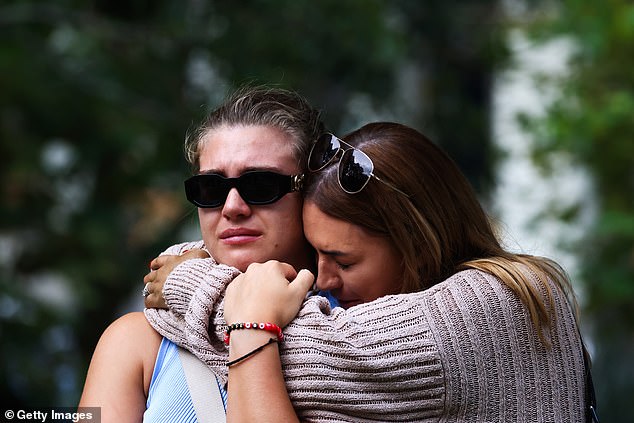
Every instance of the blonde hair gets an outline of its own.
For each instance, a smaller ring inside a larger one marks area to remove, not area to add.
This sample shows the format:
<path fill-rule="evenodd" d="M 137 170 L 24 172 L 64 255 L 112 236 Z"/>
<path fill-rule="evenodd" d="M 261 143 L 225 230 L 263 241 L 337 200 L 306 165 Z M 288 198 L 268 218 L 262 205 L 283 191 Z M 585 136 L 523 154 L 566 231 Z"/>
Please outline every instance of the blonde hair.
<path fill-rule="evenodd" d="M 197 129 L 186 137 L 184 149 L 186 158 L 195 173 L 199 171 L 199 163 L 201 148 L 207 134 L 211 131 L 220 127 L 246 125 L 258 125 L 274 127 L 290 135 L 293 140 L 293 151 L 300 169 L 304 170 L 306 166 L 306 158 L 311 144 L 324 130 L 324 125 L 320 118 L 320 111 L 314 108 L 301 96 L 296 92 L 276 87 L 252 86 L 247 85 L 236 90 L 217 108 L 207 116 Z"/>

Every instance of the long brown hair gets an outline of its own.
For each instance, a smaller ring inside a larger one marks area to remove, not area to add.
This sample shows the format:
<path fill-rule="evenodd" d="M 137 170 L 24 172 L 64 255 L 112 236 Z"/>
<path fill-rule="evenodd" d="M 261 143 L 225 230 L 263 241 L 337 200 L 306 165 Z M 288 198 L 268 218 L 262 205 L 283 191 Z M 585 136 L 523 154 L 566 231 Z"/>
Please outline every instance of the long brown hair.
<path fill-rule="evenodd" d="M 571 300 L 576 307 L 568 278 L 557 264 L 545 258 L 509 253 L 502 248 L 484 211 L 473 189 L 454 161 L 440 148 L 415 129 L 396 123 L 381 122 L 368 124 L 344 137 L 344 141 L 366 153 L 374 163 L 374 173 L 381 179 L 398 188 L 402 193 L 374 179 L 358 194 L 347 194 L 339 187 L 336 163 L 321 171 L 311 174 L 306 187 L 305 198 L 317 205 L 324 213 L 359 226 L 388 238 L 401 256 L 404 273 L 402 293 L 424 290 L 467 268 L 478 269 L 496 276 L 518 295 L 526 305 L 543 341 L 547 342 L 541 330 L 541 326 L 550 324 L 549 310 L 554 306 L 549 280 L 553 281 Z M 540 285 L 535 287 L 526 272 L 530 272 Z"/>

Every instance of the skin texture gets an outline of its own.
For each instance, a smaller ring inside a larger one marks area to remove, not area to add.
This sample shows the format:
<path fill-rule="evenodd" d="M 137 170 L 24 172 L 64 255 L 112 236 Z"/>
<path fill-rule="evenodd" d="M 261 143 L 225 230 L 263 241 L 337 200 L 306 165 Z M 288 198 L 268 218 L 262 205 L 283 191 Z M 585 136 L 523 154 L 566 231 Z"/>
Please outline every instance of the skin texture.
<path fill-rule="evenodd" d="M 262 262 L 272 259 L 284 261 L 298 267 L 307 267 L 309 263 L 310 250 L 304 239 L 301 219 L 302 201 L 301 194 L 297 192 L 289 193 L 273 204 L 253 207 L 244 202 L 235 188 L 230 191 L 223 207 L 215 209 L 198 209 L 200 225 L 205 244 L 218 262 L 229 264 L 243 271 L 253 262 Z M 260 126 L 240 126 L 228 128 L 221 128 L 209 134 L 205 138 L 200 160 L 200 173 L 219 173 L 227 177 L 237 177 L 249 170 L 269 170 L 287 175 L 298 174 L 299 170 L 292 154 L 289 136 L 275 128 Z"/>
<path fill-rule="evenodd" d="M 224 317 L 228 323 L 252 321 L 275 323 L 283 327 L 294 317 L 314 280 L 312 273 L 305 269 L 298 272 L 288 264 L 270 260 L 264 264 L 252 264 L 244 274 L 238 276 L 228 287 L 226 297 L 225 309 L 237 311 L 235 315 L 230 313 Z M 227 422 L 291 422 L 298 420 L 289 398 L 284 381 L 277 344 L 271 344 L 252 357 L 231 367 L 229 373 L 227 415 Z M 238 330 L 232 332 L 230 340 L 229 360 L 234 360 L 263 345 L 273 336 L 266 331 Z M 266 304 L 270 297 L 283 306 L 268 310 L 257 307 L 242 307 L 241 304 Z M 265 290 L 258 289 L 265 284 Z"/>
<path fill-rule="evenodd" d="M 331 289 L 333 294 L 347 307 L 374 300 L 382 296 L 400 292 L 402 277 L 400 268 L 401 258 L 387 239 L 370 233 L 363 228 L 327 215 L 310 202 L 305 202 L 303 215 L 306 236 L 318 253 L 318 269 L 317 286 L 321 289 Z M 229 286 L 225 298 L 225 318 L 228 323 L 250 321 L 273 322 L 283 327 L 291 321 L 298 311 L 312 281 L 312 275 L 304 269 L 298 273 L 289 265 L 272 260 L 264 264 L 252 265 Z M 267 346 L 265 349 L 229 369 L 228 421 L 235 422 L 287 422 L 298 421 L 289 399 L 284 380 L 277 346 Z M 264 331 L 233 331 L 230 340 L 230 360 L 237 358 L 265 343 L 271 336 Z"/>
<path fill-rule="evenodd" d="M 95 349 L 88 372 L 79 407 L 101 406 L 101 422 L 141 422 L 155 360 L 162 338 L 149 324 L 141 312 L 128 314 L 116 320 L 105 331 Z"/>
<path fill-rule="evenodd" d="M 217 261 L 245 270 L 250 263 L 276 259 L 282 260 L 300 268 L 313 266 L 313 254 L 303 235 L 301 214 L 303 201 L 300 193 L 289 193 L 273 204 L 254 207 L 245 203 L 235 188 L 230 191 L 225 205 L 216 209 L 199 209 L 200 226 L 206 246 Z M 103 334 L 94 352 L 79 406 L 102 406 L 102 422 L 141 422 L 145 410 L 148 390 L 161 338 L 151 327 L 142 313 L 131 313 L 116 320 Z M 288 175 L 300 173 L 292 152 L 290 137 L 278 129 L 264 126 L 233 126 L 220 128 L 207 134 L 200 158 L 200 172 L 214 172 L 230 177 L 236 177 L 249 170 L 269 170 Z M 171 256 L 154 260 L 151 265 L 152 270 L 146 282 L 158 280 L 163 266 L 167 266 L 164 276 L 180 262 L 188 257 Z M 283 402 L 293 411 L 287 396 L 276 400 Z M 206 255 L 197 250 L 186 254 L 193 257 Z M 155 285 L 149 292 L 161 292 Z M 277 352 L 272 345 L 268 351 Z"/>
<path fill-rule="evenodd" d="M 322 212 L 317 206 L 310 202 L 306 202 L 303 211 L 303 217 L 306 237 L 317 252 L 318 274 L 316 284 L 320 290 L 329 290 L 344 308 L 371 301 L 388 294 L 400 293 L 402 281 L 401 258 L 387 238 L 373 234 L 361 227 L 342 220 L 336 219 Z"/>

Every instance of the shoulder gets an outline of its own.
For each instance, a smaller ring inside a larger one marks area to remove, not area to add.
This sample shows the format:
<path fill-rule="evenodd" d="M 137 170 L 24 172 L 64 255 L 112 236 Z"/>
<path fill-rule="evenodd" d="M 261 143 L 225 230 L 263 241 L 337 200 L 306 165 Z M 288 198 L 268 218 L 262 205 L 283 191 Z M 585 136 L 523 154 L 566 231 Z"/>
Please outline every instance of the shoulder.
<path fill-rule="evenodd" d="M 480 313 L 485 315 L 511 309 L 523 308 L 524 306 L 520 298 L 499 278 L 486 272 L 474 269 L 468 269 L 457 273 L 440 283 L 418 294 L 422 297 L 423 303 L 426 307 L 437 308 L 443 315 L 460 309 L 463 313 L 476 314 Z"/>
<path fill-rule="evenodd" d="M 137 352 L 142 348 L 142 351 L 151 350 L 158 351 L 158 347 L 161 341 L 161 337 L 150 325 L 143 312 L 131 312 L 120 317 L 112 323 L 104 332 L 99 342 L 108 345 L 117 345 L 118 347 Z"/>
<path fill-rule="evenodd" d="M 127 339 L 132 335 L 146 339 L 158 337 L 160 343 L 160 337 L 152 328 L 147 321 L 143 312 L 131 312 L 120 317 L 110 324 L 102 336 L 102 339 L 112 339 L 116 340 Z M 138 342 L 133 339 L 128 340 L 134 344 Z"/>
<path fill-rule="evenodd" d="M 155 361 L 162 338 L 152 329 L 142 313 L 137 312 L 127 314 L 117 319 L 104 331 L 94 351 L 88 371 L 80 405 L 85 406 L 101 406 L 104 413 L 101 417 L 106 421 L 123 421 L 133 419 L 142 416 Z"/>
<path fill-rule="evenodd" d="M 465 400 L 477 405 L 477 413 L 483 413 L 478 420 L 515 420 L 515 418 L 503 419 L 500 413 L 505 409 L 515 409 L 521 416 L 533 411 L 523 408 L 530 404 L 552 404 L 553 397 L 565 403 L 566 410 L 575 415 L 579 409 L 577 401 L 584 396 L 579 383 L 583 378 L 583 360 L 580 340 L 574 319 L 561 295 L 556 294 L 556 324 L 550 331 L 551 347 L 540 341 L 537 328 L 533 324 L 527 307 L 518 296 L 499 277 L 477 270 L 464 270 L 422 293 L 422 310 L 434 336 L 442 358 L 444 368 L 451 370 L 446 373 L 446 388 L 449 396 L 461 401 Z M 523 271 L 528 283 L 535 283 L 534 277 Z M 487 404 L 503 404 L 502 408 L 490 408 Z M 544 406 L 544 413 L 555 413 L 553 409 Z M 575 417 L 561 421 L 576 421 Z M 530 388 L 539 385 L 539 390 Z"/>
<path fill-rule="evenodd" d="M 502 281 L 490 274 L 477 269 L 467 269 L 454 274 L 444 281 L 443 281 L 423 292 L 428 296 L 439 295 L 446 295 L 450 292 L 463 292 L 486 291 L 491 288 L 503 285 Z"/>
<path fill-rule="evenodd" d="M 150 325 L 142 312 L 132 312 L 117 318 L 104 332 L 99 341 L 95 354 L 99 353 L 104 358 L 110 362 L 114 362 L 139 374 L 148 386 L 162 338 Z"/>

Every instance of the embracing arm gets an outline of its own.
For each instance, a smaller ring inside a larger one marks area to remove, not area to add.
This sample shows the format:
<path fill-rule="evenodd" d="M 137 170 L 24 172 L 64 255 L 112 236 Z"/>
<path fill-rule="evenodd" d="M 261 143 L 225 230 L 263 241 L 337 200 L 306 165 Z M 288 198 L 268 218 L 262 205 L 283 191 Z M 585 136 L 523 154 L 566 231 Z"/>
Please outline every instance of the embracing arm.
<path fill-rule="evenodd" d="M 138 422 L 142 421 L 155 360 L 161 340 L 160 336 L 151 328 L 141 313 L 130 313 L 116 320 L 103 333 L 95 349 L 89 368 L 79 406 L 84 407 L 101 407 L 101 422 Z"/>
<path fill-rule="evenodd" d="M 191 352 L 208 365 L 222 381 L 226 382 L 227 373 L 226 371 L 227 349 L 223 342 L 224 318 L 220 305 L 224 296 L 225 287 L 240 273 L 237 269 L 216 262 L 211 256 L 207 258 L 194 258 L 183 261 L 172 269 L 166 278 L 163 292 L 169 310 L 148 308 L 144 312 L 147 320 L 158 333 Z M 185 250 L 202 249 L 202 242 L 175 245 L 163 254 L 172 255 L 181 255 Z"/>
<path fill-rule="evenodd" d="M 416 419 L 430 412 L 428 408 L 414 409 L 423 394 L 428 405 L 435 410 L 443 401 L 443 375 L 438 353 L 428 326 L 422 317 L 421 300 L 404 295 L 397 298 L 385 298 L 347 310 L 336 308 L 332 311 L 326 298 L 312 297 L 305 302 L 295 320 L 284 329 L 285 340 L 278 346 L 270 345 L 232 370 L 232 379 L 238 377 L 238 371 L 244 370 L 244 381 L 240 388 L 250 389 L 252 393 L 265 392 L 269 395 L 274 391 L 280 408 L 284 403 L 284 391 L 274 387 L 280 382 L 279 365 L 281 360 L 290 399 L 302 418 L 318 418 L 326 416 L 336 420 L 348 416 L 382 420 L 396 413 Z M 205 260 L 196 259 L 188 261 L 176 267 L 170 278 L 186 267 L 196 266 L 200 283 L 194 294 L 187 311 L 180 321 L 184 346 L 207 364 L 223 382 L 227 380 L 227 366 L 228 353 L 223 341 L 224 320 L 223 307 L 224 290 L 235 275 L 218 275 L 217 265 L 204 269 Z M 248 367 L 256 367 L 259 361 L 267 362 L 260 367 L 273 373 L 249 380 Z M 232 345 L 231 358 L 257 345 L 254 337 L 251 343 L 242 347 Z M 283 310 L 290 308 L 286 302 L 272 300 L 261 304 L 270 305 L 278 304 Z M 264 407 L 265 412 L 276 410 L 270 401 L 268 408 Z M 283 277 L 283 285 L 289 286 L 287 279 Z M 262 279 L 267 281 L 267 287 L 272 279 Z"/>
<path fill-rule="evenodd" d="M 231 365 L 229 373 L 227 417 L 229 422 L 292 422 L 298 420 L 287 392 L 282 371 L 277 343 L 271 343 L 271 339 L 275 340 L 276 336 L 266 331 L 244 329 L 231 331 L 229 361 L 233 362 L 243 357 L 248 358 Z M 264 264 L 251 264 L 245 273 L 237 277 L 227 289 L 225 300 L 225 318 L 228 324 L 250 322 L 274 323 L 282 328 L 295 316 L 315 278 L 309 271 L 303 270 L 298 273 L 288 264 L 271 261 Z M 270 307 L 271 301 L 285 305 L 282 307 Z M 260 351 L 255 354 L 247 355 L 255 351 Z"/>

